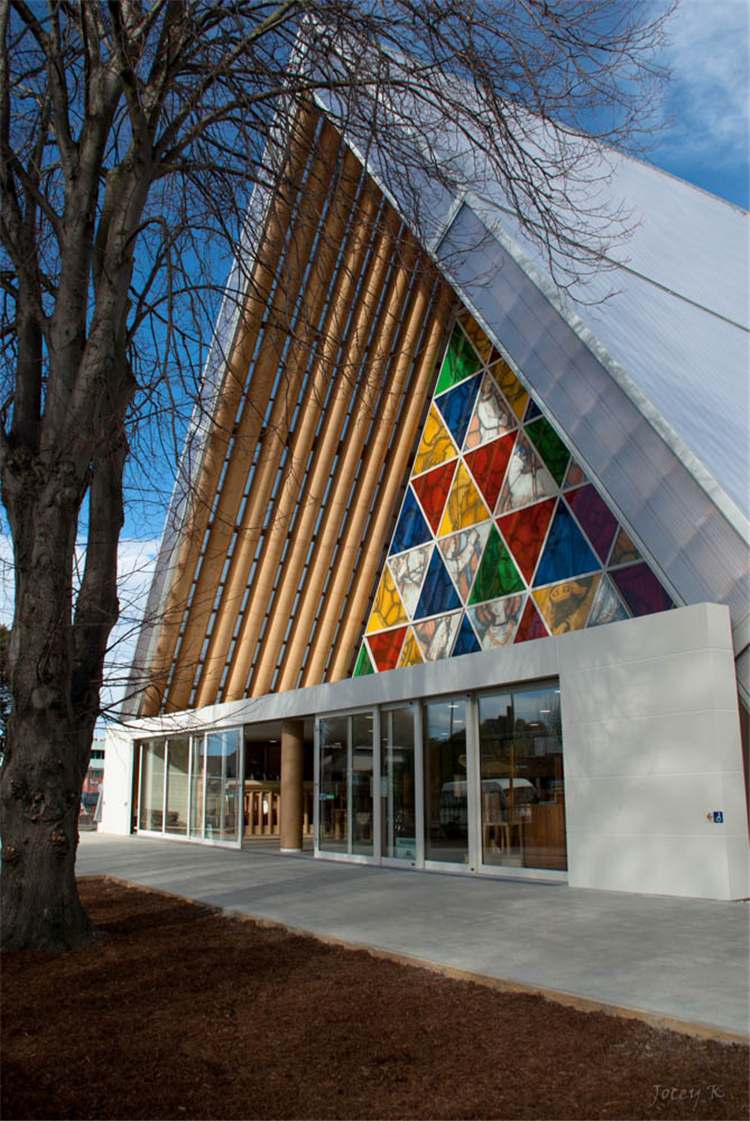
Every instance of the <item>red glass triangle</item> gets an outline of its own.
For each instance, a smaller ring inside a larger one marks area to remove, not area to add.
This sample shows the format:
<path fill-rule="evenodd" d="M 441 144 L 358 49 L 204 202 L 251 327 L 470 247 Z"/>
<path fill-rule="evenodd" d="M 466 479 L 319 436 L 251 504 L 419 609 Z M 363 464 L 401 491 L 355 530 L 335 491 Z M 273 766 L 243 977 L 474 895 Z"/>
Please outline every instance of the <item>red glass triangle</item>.
<path fill-rule="evenodd" d="M 495 507 L 515 441 L 515 432 L 493 441 L 466 454 L 464 458 L 491 510 Z"/>
<path fill-rule="evenodd" d="M 434 533 L 437 533 L 444 506 L 450 489 L 456 465 L 455 460 L 439 467 L 411 481 L 413 487 Z"/>
<path fill-rule="evenodd" d="M 529 595 L 514 641 L 516 643 L 546 637 L 548 633 L 542 621 L 531 597 Z"/>
<path fill-rule="evenodd" d="M 556 501 L 552 498 L 503 517 L 498 520 L 501 531 L 526 581 L 530 584 L 545 537 Z"/>
<path fill-rule="evenodd" d="M 379 672 L 389 670 L 396 667 L 407 628 L 402 627 L 392 630 L 379 632 L 366 638 L 373 658 Z"/>

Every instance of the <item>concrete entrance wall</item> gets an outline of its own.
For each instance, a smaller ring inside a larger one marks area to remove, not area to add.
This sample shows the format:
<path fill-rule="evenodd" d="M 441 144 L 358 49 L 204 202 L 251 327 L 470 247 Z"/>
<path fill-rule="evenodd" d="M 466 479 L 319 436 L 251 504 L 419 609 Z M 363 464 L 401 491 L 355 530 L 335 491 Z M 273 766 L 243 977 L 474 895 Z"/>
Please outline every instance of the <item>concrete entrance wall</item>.
<path fill-rule="evenodd" d="M 704 604 L 534 642 L 371 676 L 243 701 L 113 727 L 108 730 L 102 832 L 130 832 L 133 741 L 144 736 L 304 716 L 558 677 L 560 681 L 569 873 L 570 886 L 724 899 L 748 896 L 748 831 L 734 663 L 728 608 Z"/>

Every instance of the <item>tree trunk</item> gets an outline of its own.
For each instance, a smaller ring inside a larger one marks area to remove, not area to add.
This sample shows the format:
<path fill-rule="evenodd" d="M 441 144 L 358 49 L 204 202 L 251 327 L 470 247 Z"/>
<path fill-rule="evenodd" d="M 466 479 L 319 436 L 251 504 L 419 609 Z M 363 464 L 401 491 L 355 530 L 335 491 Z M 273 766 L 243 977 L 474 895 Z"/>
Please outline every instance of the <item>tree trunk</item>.
<path fill-rule="evenodd" d="M 76 710 L 70 698 L 75 656 L 71 618 L 73 552 L 82 484 L 71 464 L 46 469 L 38 460 L 32 464 L 15 462 L 5 471 L 3 496 L 14 531 L 17 597 L 9 658 L 13 710 L 8 724 L 5 760 L 0 775 L 0 807 L 2 831 L 2 949 L 62 950 L 78 947 L 91 937 L 91 926 L 79 900 L 74 876 L 80 800 L 96 713 Z"/>

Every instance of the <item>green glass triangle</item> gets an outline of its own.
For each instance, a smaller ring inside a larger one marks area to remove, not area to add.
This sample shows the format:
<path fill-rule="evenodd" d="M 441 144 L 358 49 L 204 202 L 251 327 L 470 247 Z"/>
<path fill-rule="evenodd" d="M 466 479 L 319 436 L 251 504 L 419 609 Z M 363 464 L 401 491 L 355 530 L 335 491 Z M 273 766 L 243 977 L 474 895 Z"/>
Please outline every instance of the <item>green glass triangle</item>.
<path fill-rule="evenodd" d="M 457 384 L 477 372 L 481 364 L 480 360 L 467 338 L 459 329 L 455 328 L 444 357 L 435 393 L 439 394 Z"/>
<path fill-rule="evenodd" d="M 525 431 L 537 449 L 540 455 L 559 487 L 564 477 L 570 457 L 569 452 L 551 425 L 545 417 L 540 417 L 527 426 Z"/>
<path fill-rule="evenodd" d="M 514 593 L 525 589 L 525 585 L 511 557 L 496 528 L 493 525 L 476 577 L 468 603 L 472 605 Z"/>
<path fill-rule="evenodd" d="M 354 669 L 353 676 L 356 677 L 369 675 L 374 673 L 374 669 L 365 645 L 363 642 Z"/>

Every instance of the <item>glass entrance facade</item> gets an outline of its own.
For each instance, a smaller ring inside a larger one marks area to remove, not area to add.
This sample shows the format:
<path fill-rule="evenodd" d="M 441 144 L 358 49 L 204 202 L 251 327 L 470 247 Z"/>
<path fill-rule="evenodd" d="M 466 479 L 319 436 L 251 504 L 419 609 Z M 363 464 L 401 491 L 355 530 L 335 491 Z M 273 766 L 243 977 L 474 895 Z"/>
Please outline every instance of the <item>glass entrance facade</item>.
<path fill-rule="evenodd" d="M 197 735 L 180 735 L 140 741 L 140 766 L 138 831 L 234 847 L 240 847 L 242 824 L 242 737 L 240 727 Z"/>
<path fill-rule="evenodd" d="M 559 687 L 555 681 L 527 687 L 498 689 L 320 718 L 317 727 L 317 852 L 385 862 L 406 862 L 418 867 L 476 871 L 559 875 L 567 869 L 563 761 Z M 373 775 L 379 775 L 379 807 L 373 803 Z"/>

